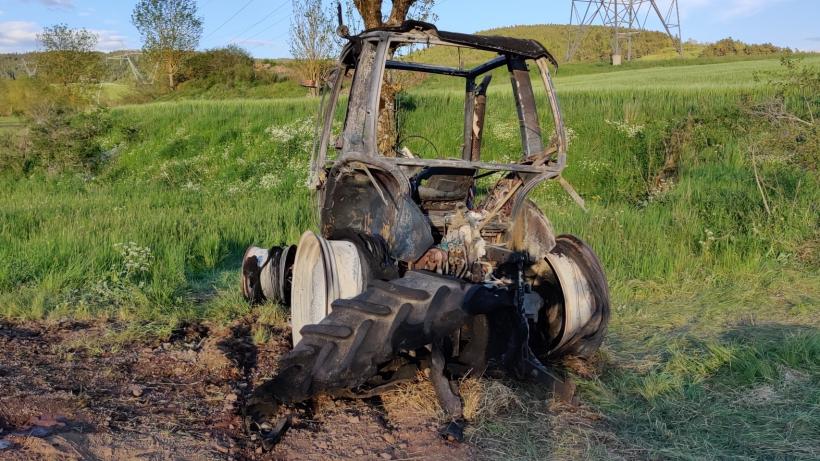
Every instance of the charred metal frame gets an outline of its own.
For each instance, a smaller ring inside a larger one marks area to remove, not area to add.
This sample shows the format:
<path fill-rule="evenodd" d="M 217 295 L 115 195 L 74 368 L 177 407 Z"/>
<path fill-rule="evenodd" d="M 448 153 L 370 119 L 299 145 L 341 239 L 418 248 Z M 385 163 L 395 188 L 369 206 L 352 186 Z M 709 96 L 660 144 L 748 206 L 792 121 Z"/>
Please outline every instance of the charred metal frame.
<path fill-rule="evenodd" d="M 322 107 L 311 164 L 311 187 L 318 191 L 321 235 L 306 231 L 297 247 L 249 248 L 243 259 L 242 291 L 249 301 L 269 300 L 293 305 L 294 349 L 282 358 L 275 377 L 255 390 L 245 409 L 247 427 L 260 433 L 263 443 L 278 441 L 288 422 L 287 416 L 268 429 L 257 422 L 274 414 L 278 403 L 296 404 L 319 394 L 365 398 L 414 376 L 418 367 L 429 368 L 434 390 L 450 421 L 440 433 L 461 441 L 465 420 L 455 378 L 499 367 L 518 379 L 536 379 L 565 401 L 570 401 L 575 385 L 541 361 L 571 355 L 586 359 L 600 347 L 609 317 L 609 296 L 603 269 L 593 251 L 577 238 L 567 235 L 555 236 L 546 215 L 527 196 L 540 182 L 556 178 L 571 194 L 571 188 L 559 177 L 566 164 L 567 145 L 563 121 L 549 70 L 555 59 L 536 41 L 443 32 L 429 24 L 409 21 L 396 28 L 373 29 L 348 39 Z M 463 149 L 447 159 L 394 157 L 379 151 L 378 132 L 386 70 L 411 71 L 464 78 Z M 523 149 L 518 163 L 482 162 L 481 149 L 490 72 L 505 66 L 510 75 Z M 470 69 L 397 61 L 390 56 L 404 43 L 457 46 L 498 53 L 493 59 Z M 546 140 L 540 122 L 529 63 L 534 62 L 547 95 L 556 133 Z M 329 162 L 333 121 L 345 79 L 351 69 L 354 73 L 341 137 L 334 141 L 337 157 Z M 475 204 L 476 178 L 495 172 L 502 173 L 492 188 Z"/>
<path fill-rule="evenodd" d="M 563 120 L 548 65 L 555 64 L 554 58 L 538 42 L 494 37 L 479 37 L 438 31 L 433 25 L 411 22 L 398 29 L 380 29 L 367 31 L 351 40 L 343 51 L 323 114 L 323 128 L 313 156 L 311 187 L 323 189 L 329 171 L 343 163 L 356 163 L 403 172 L 401 182 L 422 168 L 458 168 L 511 173 L 519 176 L 523 183 L 513 201 L 516 214 L 527 195 L 539 182 L 558 177 L 566 165 L 567 148 Z M 386 69 L 419 72 L 465 78 L 464 148 L 459 159 L 394 158 L 383 156 L 377 148 L 377 131 L 382 81 Z M 481 83 L 476 84 L 477 78 L 506 65 L 510 74 L 519 120 L 524 156 L 516 163 L 483 162 L 480 158 L 480 147 L 489 74 Z M 389 59 L 392 49 L 405 44 L 463 46 L 498 52 L 498 56 L 471 69 L 464 69 L 400 61 Z M 527 61 L 535 62 L 547 95 L 556 132 L 552 147 L 544 145 Z M 328 150 L 331 140 L 331 128 L 344 77 L 351 69 L 355 69 L 339 152 L 335 161 L 328 162 Z"/>

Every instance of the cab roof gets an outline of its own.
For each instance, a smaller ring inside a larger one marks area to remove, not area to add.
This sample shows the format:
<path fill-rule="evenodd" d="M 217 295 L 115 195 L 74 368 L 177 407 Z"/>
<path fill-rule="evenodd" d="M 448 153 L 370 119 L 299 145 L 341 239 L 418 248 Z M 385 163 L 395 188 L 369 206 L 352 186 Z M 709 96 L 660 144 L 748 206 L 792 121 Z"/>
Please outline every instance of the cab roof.
<path fill-rule="evenodd" d="M 498 53 L 504 55 L 514 55 L 529 59 L 547 58 L 553 65 L 558 66 L 557 61 L 547 49 L 538 41 L 530 39 L 521 39 L 501 36 L 465 34 L 438 30 L 434 24 L 411 20 L 403 22 L 400 26 L 375 28 L 366 30 L 356 36 L 349 38 L 354 41 L 369 37 L 378 32 L 399 33 L 409 33 L 414 32 L 424 34 L 444 43 Z"/>

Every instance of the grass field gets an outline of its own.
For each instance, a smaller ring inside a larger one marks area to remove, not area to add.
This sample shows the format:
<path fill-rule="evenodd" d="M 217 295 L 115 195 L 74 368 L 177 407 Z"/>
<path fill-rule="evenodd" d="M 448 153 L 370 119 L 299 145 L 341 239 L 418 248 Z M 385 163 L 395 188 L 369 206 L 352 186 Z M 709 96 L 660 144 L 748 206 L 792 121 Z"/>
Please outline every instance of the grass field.
<path fill-rule="evenodd" d="M 589 212 L 580 211 L 555 185 L 543 186 L 532 195 L 560 233 L 574 233 L 589 242 L 602 259 L 611 287 L 614 318 L 596 372 L 581 380 L 581 399 L 594 418 L 581 423 L 548 417 L 543 396 L 530 386 L 504 382 L 521 404 L 512 412 L 499 412 L 473 426 L 470 438 L 488 458 L 509 459 L 625 458 L 720 459 L 817 459 L 820 455 L 820 233 L 820 182 L 817 172 L 788 165 L 774 157 L 761 159 L 758 167 L 766 185 L 771 212 L 763 204 L 748 153 L 756 132 L 743 129 L 737 107 L 743 98 L 761 98 L 769 92 L 753 73 L 779 68 L 776 60 L 640 69 L 603 74 L 558 76 L 556 83 L 568 126 L 575 132 L 566 177 L 587 200 Z M 181 318 L 226 322 L 250 311 L 238 294 L 239 261 L 245 246 L 296 241 L 301 232 L 317 225 L 311 198 L 304 187 L 316 102 L 297 98 L 272 100 L 180 101 L 114 108 L 114 128 L 104 142 L 111 148 L 109 161 L 95 176 L 71 174 L 0 178 L 0 317 L 56 320 L 66 317 L 119 319 L 126 328 L 112 342 L 137 335 L 167 334 Z M 442 82 L 431 92 L 413 92 L 417 125 L 407 124 L 407 130 L 429 129 L 441 152 L 456 152 L 460 95 Z M 671 154 L 679 159 L 674 179 L 659 186 L 653 180 Z M 504 159 L 505 132 L 487 130 L 490 155 Z"/>
<path fill-rule="evenodd" d="M 17 117 L 8 116 L 10 117 L 0 117 L 0 132 L 14 130 L 19 128 L 23 125 L 24 121 Z"/>

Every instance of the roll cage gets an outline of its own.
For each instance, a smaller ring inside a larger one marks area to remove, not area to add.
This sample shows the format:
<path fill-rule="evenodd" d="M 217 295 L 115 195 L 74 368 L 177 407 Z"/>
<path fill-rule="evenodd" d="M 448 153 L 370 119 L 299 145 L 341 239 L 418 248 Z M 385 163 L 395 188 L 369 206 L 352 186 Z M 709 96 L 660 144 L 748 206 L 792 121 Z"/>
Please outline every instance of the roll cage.
<path fill-rule="evenodd" d="M 321 188 L 328 168 L 353 160 L 375 162 L 380 166 L 398 168 L 409 177 L 425 168 L 453 168 L 517 173 L 527 180 L 527 191 L 540 181 L 558 176 L 566 164 L 567 143 L 562 116 L 549 69 L 556 61 L 544 47 L 535 41 L 502 37 L 480 36 L 439 31 L 431 24 L 409 21 L 396 28 L 371 29 L 349 39 L 331 79 L 328 98 L 322 110 L 322 130 L 313 153 L 311 186 Z M 382 83 L 386 69 L 411 71 L 465 78 L 464 145 L 460 158 L 430 159 L 385 156 L 377 147 L 377 131 Z M 514 164 L 481 161 L 481 139 L 484 117 L 484 100 L 489 79 L 485 75 L 505 65 L 510 73 L 523 148 L 523 157 Z M 406 62 L 390 59 L 391 51 L 405 44 L 441 45 L 470 48 L 499 53 L 496 57 L 470 69 Z M 540 127 L 528 62 L 534 62 L 546 91 L 556 132 L 546 143 Z M 341 139 L 332 142 L 332 123 L 346 73 L 355 70 Z M 328 149 L 333 144 L 339 153 L 333 161 L 328 161 Z"/>

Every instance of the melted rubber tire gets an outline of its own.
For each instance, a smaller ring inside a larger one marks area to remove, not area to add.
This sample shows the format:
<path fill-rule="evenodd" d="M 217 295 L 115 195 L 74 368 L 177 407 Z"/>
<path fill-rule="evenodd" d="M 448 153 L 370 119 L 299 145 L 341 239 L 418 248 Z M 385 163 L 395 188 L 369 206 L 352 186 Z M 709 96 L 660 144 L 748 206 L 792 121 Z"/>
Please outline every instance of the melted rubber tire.
<path fill-rule="evenodd" d="M 280 360 L 278 374 L 254 392 L 259 398 L 272 397 L 281 402 L 294 403 L 303 401 L 320 394 L 355 388 L 363 384 L 377 373 L 380 365 L 392 359 L 399 351 L 417 349 L 451 333 L 465 323 L 468 316 L 462 309 L 463 298 L 470 285 L 458 280 L 429 273 L 410 271 L 402 278 L 390 282 L 376 281 L 370 284 L 365 292 L 351 299 L 333 301 L 331 313 L 319 323 L 302 327 L 302 339 L 293 350 Z"/>

